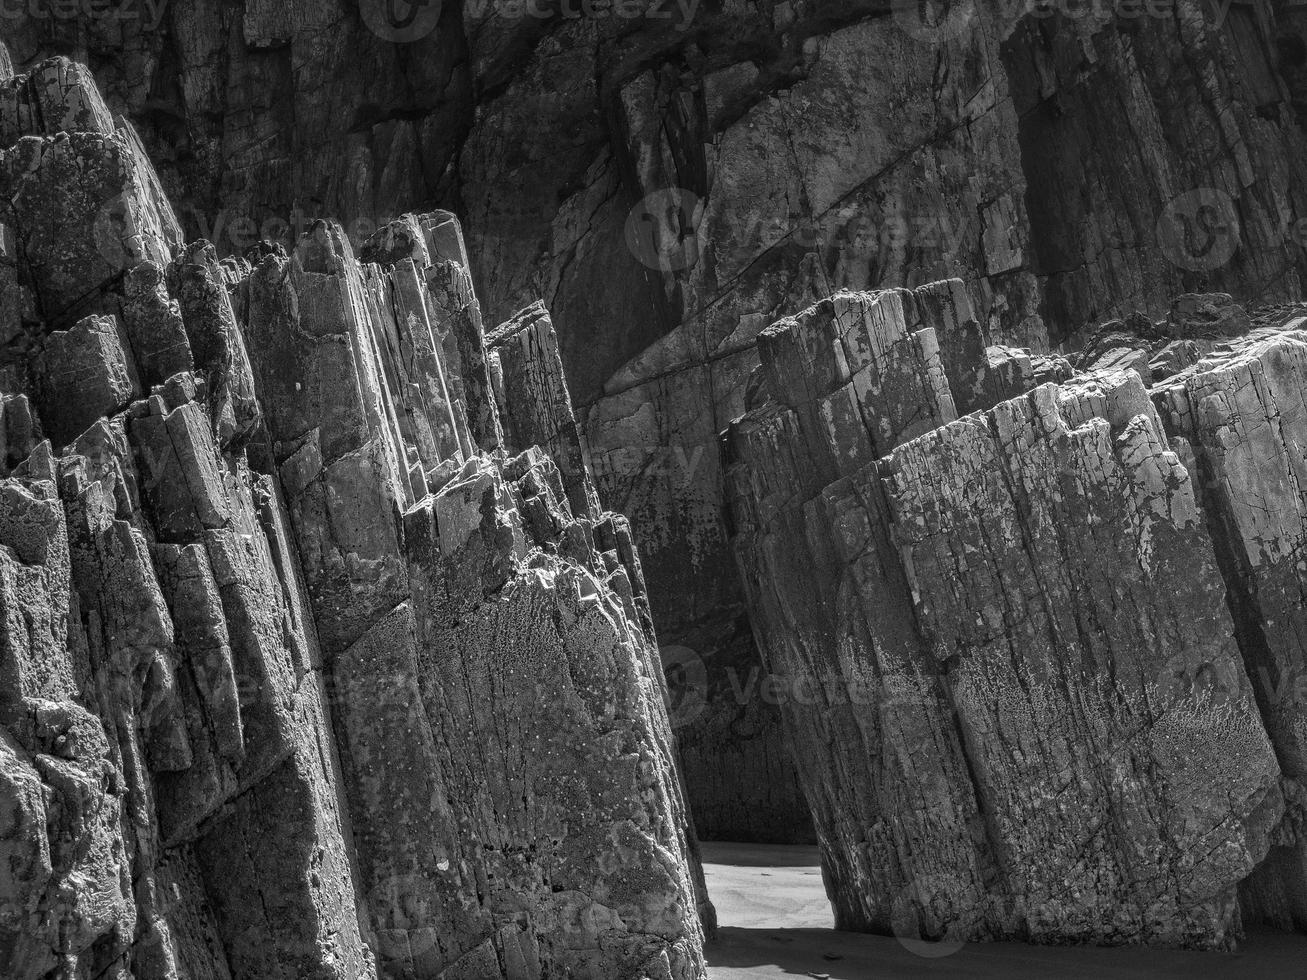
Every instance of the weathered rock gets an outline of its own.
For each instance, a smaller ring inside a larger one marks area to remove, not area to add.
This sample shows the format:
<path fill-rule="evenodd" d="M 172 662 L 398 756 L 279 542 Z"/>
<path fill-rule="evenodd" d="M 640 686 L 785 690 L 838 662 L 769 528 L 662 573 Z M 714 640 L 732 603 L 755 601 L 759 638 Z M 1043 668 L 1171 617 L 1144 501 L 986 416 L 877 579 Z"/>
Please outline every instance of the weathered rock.
<path fill-rule="evenodd" d="M 1155 388 L 1153 397 L 1169 431 L 1191 449 L 1189 462 L 1225 578 L 1237 637 L 1285 778 L 1287 813 L 1269 858 L 1243 886 L 1247 914 L 1288 928 L 1307 929 L 1307 906 L 1301 889 L 1307 870 L 1307 839 L 1304 835 L 1304 802 L 1307 798 L 1307 749 L 1303 679 L 1305 666 L 1303 587 L 1307 577 L 1301 556 L 1307 529 L 1303 487 L 1307 485 L 1307 407 L 1303 395 L 1307 369 L 1307 335 L 1300 331 L 1305 321 L 1297 318 L 1286 331 L 1259 331 L 1233 342 Z"/>
<path fill-rule="evenodd" d="M 146 263 L 130 269 L 122 282 L 121 319 L 142 384 L 147 389 L 164 383 L 175 374 L 193 371 L 195 366 L 190 343 L 184 325 L 179 305 L 171 298 L 167 289 L 163 270 L 152 264 Z"/>
<path fill-rule="evenodd" d="M 784 707 L 787 730 L 815 816 L 839 925 L 915 938 L 1014 936 L 1042 941 L 1144 942 L 1227 947 L 1239 934 L 1238 886 L 1266 855 L 1283 807 L 1277 764 L 1219 596 L 1223 587 L 1188 472 L 1168 445 L 1139 376 L 1119 371 L 1050 385 L 957 420 L 926 330 L 911 334 L 900 295 L 889 292 L 841 295 L 763 333 L 760 346 L 770 402 L 745 415 L 729 432 L 730 481 L 738 554 L 767 664 L 792 696 Z"/>
<path fill-rule="evenodd" d="M 42 63 L 27 74 L 11 78 L 0 87 L 0 148 L 8 148 L 25 135 L 55 135 L 61 132 L 84 132 L 111 135 L 115 130 L 115 123 L 88 69 L 65 58 L 57 58 Z M 11 74 L 11 69 L 0 71 L 0 77 Z"/>
<path fill-rule="evenodd" d="M 124 130 L 55 132 L 99 125 L 98 97 L 83 70 L 58 62 L 22 81 L 12 150 L 0 151 L 20 261 L 7 264 L 16 287 L 39 298 L 4 341 L 20 360 L 2 375 L 24 389 L 0 395 L 0 814 L 0 851 L 13 875 L 0 884 L 0 972 L 17 980 L 120 975 L 140 980 L 431 977 L 703 978 L 701 917 L 712 925 L 675 758 L 646 589 L 627 523 L 610 513 L 572 513 L 558 468 L 541 449 L 489 456 L 474 442 L 465 404 L 494 447 L 502 441 L 461 234 L 447 216 L 421 216 L 427 250 L 394 271 L 360 267 L 339 225 L 315 224 L 290 256 L 271 246 L 249 263 L 221 263 L 207 242 L 173 252 L 168 204 Z M 155 221 L 142 249 L 121 265 L 105 258 L 79 205 L 91 188 L 114 182 L 133 193 L 128 213 Z M 556 433 L 573 417 L 560 374 L 533 417 Z M 463 402 L 438 388 L 445 376 L 460 380 Z M 56 457 L 28 400 L 30 396 L 61 450 Z"/>
<path fill-rule="evenodd" d="M 792 841 L 813 839 L 811 820 L 785 747 L 776 703 L 756 695 L 763 670 L 744 608 L 744 598 L 722 520 L 722 467 L 716 439 L 730 419 L 708 394 L 713 390 L 736 391 L 735 413 L 743 412 L 743 378 L 758 362 L 750 352 L 694 369 L 635 382 L 581 413 L 600 500 L 629 515 L 649 587 L 649 601 L 658 630 L 674 704 L 672 713 L 697 826 L 706 839 Z"/>
<path fill-rule="evenodd" d="M 209 243 L 201 242 L 187 246 L 168 268 L 169 291 L 176 297 L 190 350 L 197 370 L 203 373 L 208 382 L 223 446 L 249 437 L 260 419 L 248 355 L 238 327 L 215 251 Z"/>
<path fill-rule="evenodd" d="M 1249 332 L 1250 326 L 1249 317 L 1242 307 L 1227 293 L 1185 294 L 1176 298 L 1171 306 L 1163 326 L 1171 335 L 1187 339 L 1225 339 Z"/>
<path fill-rule="evenodd" d="M 0 197 L 6 202 L 0 220 L 22 232 L 16 240 L 41 317 L 55 324 L 79 311 L 95 312 L 101 309 L 100 291 L 129 268 L 146 261 L 165 266 L 182 237 L 174 215 L 135 133 L 127 125 L 108 133 L 71 131 L 51 136 L 26 135 L 0 153 Z"/>
<path fill-rule="evenodd" d="M 379 964 L 387 976 L 498 975 L 518 962 L 530 977 L 561 970 L 576 976 L 641 976 L 659 960 L 674 978 L 702 972 L 692 842 L 662 702 L 662 687 L 637 564 L 603 557 L 603 523 L 596 510 L 574 516 L 553 463 L 497 463 L 449 438 L 429 474 L 434 493 L 419 493 L 401 475 L 423 451 L 393 413 L 389 379 L 404 377 L 403 346 L 383 342 L 396 322 L 373 301 L 385 288 L 369 290 L 338 228 L 322 224 L 286 260 L 266 256 L 248 284 L 251 351 L 288 498 L 335 696 L 339 741 Z M 558 431 L 572 415 L 564 387 L 514 389 L 542 435 Z M 470 337 L 455 362 L 432 343 L 424 351 L 428 379 L 461 378 L 486 369 L 484 338 Z M 393 264 L 411 310 L 426 302 L 412 290 L 414 262 L 434 253 L 408 248 Z M 332 386 L 314 384 L 315 364 L 332 364 Z M 493 400 L 482 432 L 500 429 Z M 389 485 L 393 496 L 379 504 L 366 495 Z M 506 769 L 495 760 L 507 752 L 521 761 Z M 425 407 L 461 411 L 461 404 L 438 401 Z"/>
<path fill-rule="evenodd" d="M 468 220 L 470 262 L 492 325 L 540 296 L 562 329 L 558 341 L 586 436 L 600 448 L 614 428 L 634 427 L 638 457 L 695 456 L 741 408 L 757 331 L 841 288 L 907 287 L 957 277 L 973 300 L 980 361 L 990 345 L 1044 350 L 1136 309 L 1160 318 L 1177 292 L 1226 290 L 1242 301 L 1293 297 L 1301 286 L 1305 164 L 1302 49 L 1307 21 L 1284 4 L 1213 5 L 1196 0 L 1157 5 L 960 4 L 940 23 L 935 7 L 876 0 L 625 6 L 630 17 L 506 16 L 508 8 L 425 4 L 398 35 L 372 0 L 248 1 L 236 15 L 203 4 L 172 6 L 133 20 L 78 11 L 75 21 L 16 10 L 6 33 L 21 64 L 74 48 L 98 65 L 112 106 L 134 122 L 159 161 L 191 235 L 214 239 L 220 254 L 243 253 L 265 231 L 292 243 L 306 222 L 299 202 L 315 201 L 360 239 L 419 200 L 454 208 Z M 730 602 L 740 583 L 719 582 L 724 564 L 697 558 L 722 531 L 720 482 L 702 472 L 658 490 L 665 522 L 640 537 L 643 548 L 674 541 L 692 562 L 648 562 L 655 603 L 675 610 L 685 590 Z M 724 611 L 698 632 L 674 635 L 712 659 L 749 642 L 735 615 Z M 948 337 L 938 337 L 959 412 L 987 407 L 953 377 Z M 695 405 L 707 434 L 686 442 L 684 414 L 665 394 Z M 632 402 L 642 395 L 653 407 L 636 420 Z M 607 505 L 625 506 L 622 476 Z M 402 236 L 372 256 L 382 262 Z"/>
<path fill-rule="evenodd" d="M 491 378 L 508 448 L 517 452 L 536 444 L 547 451 L 560 469 L 570 510 L 578 517 L 596 517 L 600 512 L 580 433 L 572 410 L 552 321 L 541 302 L 517 313 L 488 336 Z"/>
<path fill-rule="evenodd" d="M 54 331 L 46 335 L 39 370 L 41 381 L 37 404 L 53 439 L 60 445 L 68 443 L 101 416 L 114 414 L 122 410 L 141 393 L 139 379 L 131 350 L 119 321 L 111 315 L 86 317 L 67 330 Z"/>

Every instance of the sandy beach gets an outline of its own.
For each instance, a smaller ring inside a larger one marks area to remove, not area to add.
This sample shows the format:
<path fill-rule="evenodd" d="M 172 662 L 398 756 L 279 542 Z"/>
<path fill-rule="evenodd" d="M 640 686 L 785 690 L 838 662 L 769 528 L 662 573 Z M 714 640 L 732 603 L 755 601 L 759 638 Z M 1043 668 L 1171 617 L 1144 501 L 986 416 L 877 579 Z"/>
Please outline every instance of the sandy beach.
<path fill-rule="evenodd" d="M 833 980 L 942 977 L 1083 980 L 1152 980 L 1156 978 L 1259 978 L 1302 977 L 1307 970 L 1307 937 L 1273 932 L 1252 933 L 1241 950 L 1234 954 L 1152 950 L 1137 948 L 1043 947 L 1012 943 L 969 944 L 947 956 L 929 958 L 915 954 L 893 938 L 836 932 L 822 883 L 816 847 L 705 843 L 703 848 L 708 886 L 719 916 L 719 937 L 707 947 L 710 980 L 773 980 L 777 978 L 819 978 Z"/>

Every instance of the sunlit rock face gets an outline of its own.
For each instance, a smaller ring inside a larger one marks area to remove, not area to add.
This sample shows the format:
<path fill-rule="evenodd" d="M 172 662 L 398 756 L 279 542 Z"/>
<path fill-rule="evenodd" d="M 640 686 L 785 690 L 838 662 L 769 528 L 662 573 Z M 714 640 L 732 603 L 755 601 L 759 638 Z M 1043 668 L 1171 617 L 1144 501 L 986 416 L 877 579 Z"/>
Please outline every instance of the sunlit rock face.
<path fill-rule="evenodd" d="M 706 905 L 691 828 L 720 839 L 820 842 L 840 924 L 902 935 L 1228 947 L 1249 920 L 1303 927 L 1299 310 L 1258 308 L 1301 295 L 1303 16 L 1284 9 L 1183 0 L 1135 15 L 1069 17 L 1045 7 L 955 4 L 941 21 L 916 4 L 649 5 L 622 19 L 513 16 L 500 5 L 420 5 L 402 26 L 365 1 L 271 4 L 147 6 L 151 20 L 11 17 L 0 53 L 0 378 L 5 482 L 6 737 L 17 880 L 1 917 L 14 973 L 133 970 L 144 976 L 696 976 Z"/>
<path fill-rule="evenodd" d="M 376 0 L 244 0 L 221 6 L 148 2 L 115 6 L 112 18 L 77 10 L 55 18 L 24 7 L 6 20 L 6 39 L 21 70 L 62 53 L 92 66 L 110 107 L 132 121 L 158 167 L 186 239 L 211 239 L 223 257 L 278 236 L 291 245 L 316 213 L 336 216 L 354 241 L 411 208 L 445 207 L 465 218 L 468 262 L 492 325 L 541 298 L 552 316 L 601 502 L 631 517 L 668 666 L 706 705 L 678 719 L 690 796 L 706 834 L 731 839 L 811 837 L 811 821 L 783 745 L 777 700 L 742 696 L 762 670 L 721 518 L 725 491 L 715 438 L 741 412 L 761 329 L 843 288 L 861 290 L 961 279 L 975 319 L 980 348 L 1046 349 L 1139 309 L 1156 318 L 1184 290 L 1221 290 L 1255 303 L 1296 297 L 1302 275 L 1306 17 L 1291 6 L 1179 0 L 1161 4 L 900 3 L 889 0 L 738 4 L 648 1 L 578 17 L 511 0 L 398 5 Z"/>
<path fill-rule="evenodd" d="M 915 318 L 921 298 L 905 290 L 836 294 L 761 333 L 761 363 L 750 410 L 732 424 L 725 441 L 735 548 L 766 662 L 787 688 L 811 693 L 785 706 L 786 731 L 813 807 L 839 924 L 932 941 L 1011 937 L 1033 941 L 1228 947 L 1249 921 L 1301 927 L 1301 698 L 1291 680 L 1300 672 L 1301 484 L 1307 421 L 1302 399 L 1303 310 L 1270 311 L 1253 321 L 1226 296 L 1183 296 L 1165 319 L 1107 331 L 1116 346 L 1145 353 L 1141 368 L 1056 366 L 1057 381 L 1031 370 L 959 417 L 939 337 L 949 325 Z M 1147 354 L 1188 344 L 1197 359 L 1185 368 Z M 1222 339 L 1214 321 L 1236 332 Z"/>
<path fill-rule="evenodd" d="M 0 848 L 11 874 L 0 888 L 0 971 L 5 977 L 228 978 L 702 978 L 702 925 L 712 926 L 675 755 L 645 583 L 627 521 L 601 509 L 585 471 L 574 468 L 576 425 L 554 342 L 507 360 L 487 347 L 458 224 L 446 213 L 405 217 L 368 248 L 385 265 L 360 263 L 339 224 L 315 222 L 289 252 L 270 244 L 243 260 L 221 259 L 210 242 L 188 244 L 130 123 L 110 116 L 86 69 L 58 59 L 11 80 L 0 103 L 3 336 L 0 407 L 0 814 Z"/>

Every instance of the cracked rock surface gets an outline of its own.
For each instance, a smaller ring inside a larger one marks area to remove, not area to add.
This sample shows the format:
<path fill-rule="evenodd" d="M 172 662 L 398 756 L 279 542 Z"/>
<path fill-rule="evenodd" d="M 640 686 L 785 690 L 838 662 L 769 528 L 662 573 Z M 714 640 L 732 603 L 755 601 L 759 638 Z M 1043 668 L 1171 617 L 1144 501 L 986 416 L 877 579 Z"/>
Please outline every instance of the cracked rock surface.
<path fill-rule="evenodd" d="M 957 2 L 942 23 L 930 19 L 934 6 L 878 0 L 626 3 L 627 16 L 570 16 L 546 4 L 532 17 L 514 0 L 421 5 L 402 37 L 385 27 L 383 0 L 234 0 L 225 4 L 145 3 L 121 17 L 44 16 L 23 6 L 5 25 L 13 62 L 23 71 L 59 54 L 91 65 L 106 90 L 103 105 L 131 120 L 157 164 L 187 238 L 210 238 L 226 257 L 269 237 L 295 238 L 308 222 L 305 201 L 339 218 L 355 238 L 413 207 L 451 209 L 467 219 L 469 260 L 491 324 L 541 298 L 555 322 L 581 428 L 603 464 L 594 467 L 599 499 L 632 517 L 669 666 L 702 662 L 709 703 L 681 726 L 691 795 L 705 833 L 726 839 L 801 838 L 812 829 L 780 740 L 777 711 L 734 693 L 761 668 L 722 522 L 724 475 L 713 461 L 718 433 L 742 411 L 761 329 L 841 289 L 906 288 L 957 277 L 970 297 L 980 348 L 1029 348 L 1035 356 L 1137 309 L 1156 317 L 1183 291 L 1223 291 L 1256 303 L 1296 297 L 1303 273 L 1300 221 L 1305 209 L 1306 15 L 1283 2 L 1054 5 Z M 63 100 L 67 66 L 50 71 L 11 104 L 104 119 L 99 104 Z M 983 388 L 1021 367 L 997 350 Z M 971 389 L 950 378 L 960 412 L 972 411 Z"/>
<path fill-rule="evenodd" d="M 889 291 L 837 295 L 760 334 L 762 369 L 751 410 L 733 423 L 725 440 L 735 547 L 766 661 L 784 688 L 807 693 L 784 704 L 786 729 L 813 809 L 838 925 L 916 940 L 1016 937 L 1031 941 L 1229 947 L 1249 920 L 1301 927 L 1300 702 L 1292 685 L 1275 687 L 1299 671 L 1301 482 L 1307 421 L 1302 405 L 1303 318 L 1289 317 L 1211 346 L 1208 356 L 1148 389 L 1139 370 L 1093 367 L 1057 382 L 1026 372 L 1026 390 L 958 418 L 934 329 L 912 323 L 912 293 Z"/>
<path fill-rule="evenodd" d="M 271 245 L 251 260 L 220 260 L 211 243 L 183 245 L 172 210 L 128 123 L 109 117 L 86 69 L 56 60 L 12 81 L 0 103 L 0 219 L 16 248 L 0 259 L 4 320 L 0 407 L 0 975 L 17 980 L 92 977 L 144 980 L 340 978 L 695 980 L 704 976 L 703 931 L 712 922 L 674 750 L 645 583 L 628 522 L 599 508 L 588 474 L 575 468 L 577 430 L 551 329 L 517 359 L 496 359 L 487 347 L 457 223 L 447 213 L 406 217 L 369 248 L 385 265 L 359 263 L 339 224 L 315 222 L 289 253 Z M 490 367 L 508 361 L 507 383 L 495 388 Z M 407 252 L 383 250 L 409 232 Z"/>

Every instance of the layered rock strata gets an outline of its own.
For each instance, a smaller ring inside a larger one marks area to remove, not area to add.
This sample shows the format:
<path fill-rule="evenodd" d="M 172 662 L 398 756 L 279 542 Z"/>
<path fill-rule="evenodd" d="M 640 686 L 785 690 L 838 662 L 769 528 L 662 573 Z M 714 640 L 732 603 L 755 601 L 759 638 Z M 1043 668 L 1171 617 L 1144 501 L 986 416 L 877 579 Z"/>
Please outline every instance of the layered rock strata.
<path fill-rule="evenodd" d="M 609 506 L 649 506 L 636 528 L 644 551 L 708 556 L 647 563 L 665 642 L 720 673 L 748 674 L 758 663 L 720 530 L 721 484 L 680 462 L 713 453 L 715 436 L 738 412 L 759 329 L 839 288 L 860 289 L 962 276 L 993 345 L 1037 348 L 1139 307 L 1158 315 L 1178 290 L 1223 288 L 1257 300 L 1293 294 L 1300 276 L 1303 18 L 1285 5 L 1182 2 L 1138 9 L 1108 4 L 1082 12 L 1051 5 L 917 7 L 878 0 L 817 5 L 628 5 L 625 16 L 525 16 L 515 4 L 423 5 L 397 30 L 378 1 L 242 2 L 227 8 L 123 4 L 110 16 L 15 10 L 5 34 L 22 66 L 59 53 L 90 61 L 155 153 L 188 229 L 238 254 L 265 229 L 303 226 L 302 201 L 319 201 L 352 229 L 371 227 L 420 200 L 471 215 L 472 252 L 492 323 L 541 294 L 562 327 L 560 342 L 584 425 L 602 439 L 620 425 L 631 458 L 615 458 Z M 703 768 L 719 777 L 694 793 L 707 823 L 727 835 L 750 836 L 762 825 L 802 827 L 804 820 L 768 717 L 740 717 L 734 697 L 714 698 Z M 664 387 L 713 423 L 701 435 L 657 396 Z M 627 489 L 645 470 L 674 469 L 654 500 Z M 750 784 L 787 787 L 762 797 L 730 775 L 751 772 Z M 652 392 L 655 409 L 632 414 L 631 399 Z M 716 606 L 683 602 L 685 592 L 722 599 Z"/>
<path fill-rule="evenodd" d="M 936 331 L 914 325 L 904 293 L 842 293 L 763 332 L 757 406 L 730 427 L 727 450 L 736 550 L 768 666 L 795 695 L 784 708 L 786 726 L 813 809 L 839 925 L 920 939 L 1013 938 L 1227 947 L 1241 931 L 1240 888 L 1261 880 L 1295 824 L 1286 814 L 1285 754 L 1244 663 L 1248 647 L 1221 599 L 1225 544 L 1209 535 L 1210 507 L 1186 465 L 1187 443 L 1172 443 L 1138 373 L 1108 370 L 1048 384 L 958 418 Z"/>
<path fill-rule="evenodd" d="M 1307 528 L 1307 406 L 1303 403 L 1307 374 L 1307 319 L 1300 314 L 1277 327 L 1258 329 L 1213 351 L 1204 359 L 1154 388 L 1153 398 L 1178 447 L 1183 445 L 1227 585 L 1236 633 L 1284 778 L 1286 817 L 1266 863 L 1244 885 L 1245 906 L 1254 914 L 1284 928 L 1307 929 L 1307 691 L 1304 682 L 1304 590 L 1307 586 L 1303 549 Z"/>
<path fill-rule="evenodd" d="M 0 263 L 4 353 L 0 391 L 0 805 L 8 815 L 0 839 L 12 875 L 0 890 L 0 973 L 7 977 L 234 978 L 695 978 L 703 976 L 701 913 L 710 921 L 679 780 L 639 561 L 625 520 L 597 508 L 575 513 L 557 463 L 533 444 L 505 452 L 485 342 L 458 226 L 445 214 L 408 218 L 374 245 L 409 243 L 382 266 L 358 263 L 339 225 L 316 223 L 289 255 L 274 245 L 225 263 L 207 242 L 187 246 L 128 123 L 110 118 L 84 70 L 57 63 L 11 85 L 18 101 L 0 102 L 0 218 L 11 246 Z M 531 388 L 512 388 L 512 411 L 562 429 L 572 410 Z"/>
<path fill-rule="evenodd" d="M 609 507 L 646 509 L 635 521 L 665 642 L 703 660 L 711 677 L 732 668 L 745 677 L 757 662 L 721 529 L 722 481 L 693 462 L 714 452 L 716 434 L 740 412 L 759 330 L 841 288 L 866 289 L 962 278 L 990 345 L 1042 349 L 1137 308 L 1158 317 L 1179 291 L 1221 289 L 1258 302 L 1296 295 L 1303 270 L 1304 16 L 1286 3 L 918 4 L 871 0 L 803 4 L 774 0 L 745 5 L 653 2 L 574 16 L 546 4 L 527 17 L 520 2 L 414 5 L 398 28 L 380 0 L 241 0 L 226 5 L 126 3 L 47 16 L 39 3 L 11 11 L 4 34 L 20 67 L 60 53 L 94 65 L 114 109 L 131 117 L 158 162 L 189 236 L 216 239 L 222 254 L 240 253 L 266 230 L 302 227 L 306 200 L 360 230 L 421 202 L 469 216 L 470 252 L 492 324 L 541 296 L 555 318 L 583 429 L 611 458 L 598 490 Z M 771 724 L 715 697 L 703 769 L 718 776 L 694 793 L 706 822 L 733 837 L 804 822 Z M 782 789 L 752 795 L 734 772 Z"/>

